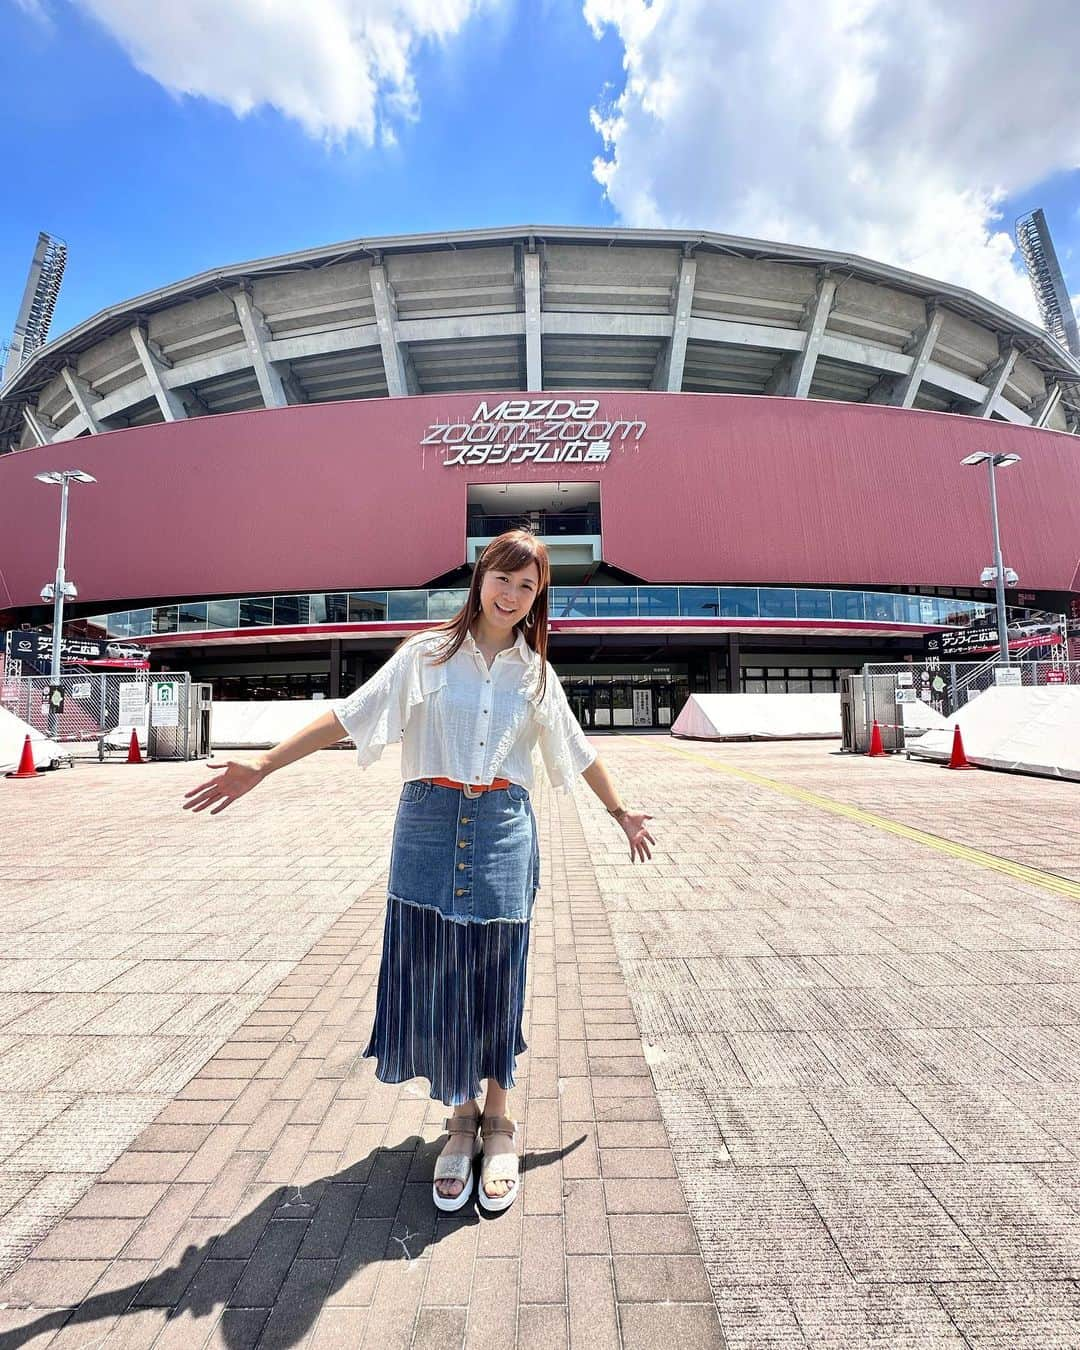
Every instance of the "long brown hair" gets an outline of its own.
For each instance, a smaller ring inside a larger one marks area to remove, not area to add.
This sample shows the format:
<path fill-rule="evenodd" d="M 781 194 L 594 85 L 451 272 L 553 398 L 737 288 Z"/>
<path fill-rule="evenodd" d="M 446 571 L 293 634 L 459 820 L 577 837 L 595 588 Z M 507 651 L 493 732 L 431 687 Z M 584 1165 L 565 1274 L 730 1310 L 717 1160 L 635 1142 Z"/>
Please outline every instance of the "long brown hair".
<path fill-rule="evenodd" d="M 535 687 L 536 702 L 543 701 L 546 689 L 550 570 L 549 558 L 545 544 L 528 530 L 516 529 L 505 532 L 491 541 L 482 552 L 475 565 L 466 600 L 457 614 L 428 631 L 446 635 L 432 663 L 441 664 L 451 659 L 463 643 L 471 622 L 480 611 L 480 592 L 485 574 L 492 570 L 515 572 L 535 563 L 539 574 L 538 589 L 527 618 L 515 624 L 515 630 L 522 633 L 527 644 L 540 658 L 539 681 Z"/>

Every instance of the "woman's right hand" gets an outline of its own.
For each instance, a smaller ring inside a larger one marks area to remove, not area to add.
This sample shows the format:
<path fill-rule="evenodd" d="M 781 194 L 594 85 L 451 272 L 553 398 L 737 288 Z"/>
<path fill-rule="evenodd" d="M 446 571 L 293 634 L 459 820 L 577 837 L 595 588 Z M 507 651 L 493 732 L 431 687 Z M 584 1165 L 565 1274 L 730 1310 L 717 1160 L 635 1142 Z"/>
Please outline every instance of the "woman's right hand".
<path fill-rule="evenodd" d="M 233 801 L 248 792 L 266 777 L 269 771 L 259 759 L 253 762 L 230 759 L 218 764 L 207 763 L 207 768 L 220 775 L 205 781 L 186 793 L 183 808 L 197 813 L 217 802 L 209 814 L 218 814 Z"/>

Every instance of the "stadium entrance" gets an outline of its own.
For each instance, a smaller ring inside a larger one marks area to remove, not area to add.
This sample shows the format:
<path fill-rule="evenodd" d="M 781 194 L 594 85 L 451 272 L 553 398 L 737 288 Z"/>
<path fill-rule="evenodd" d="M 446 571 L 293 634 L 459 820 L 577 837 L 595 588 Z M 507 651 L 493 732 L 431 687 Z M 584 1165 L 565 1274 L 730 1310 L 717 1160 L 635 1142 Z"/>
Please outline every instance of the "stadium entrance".
<path fill-rule="evenodd" d="M 559 672 L 569 702 L 580 724 L 586 731 L 627 728 L 669 728 L 689 696 L 688 676 L 685 668 L 680 672 L 670 667 L 655 667 L 649 671 L 626 671 L 610 673 L 586 673 L 580 668 L 562 666 Z"/>

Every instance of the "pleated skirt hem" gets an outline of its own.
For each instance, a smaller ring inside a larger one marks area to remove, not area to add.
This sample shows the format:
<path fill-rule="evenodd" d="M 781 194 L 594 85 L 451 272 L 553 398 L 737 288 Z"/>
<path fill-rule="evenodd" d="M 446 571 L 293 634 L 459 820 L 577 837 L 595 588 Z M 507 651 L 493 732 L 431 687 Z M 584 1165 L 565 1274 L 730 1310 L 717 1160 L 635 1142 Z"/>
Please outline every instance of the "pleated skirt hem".
<path fill-rule="evenodd" d="M 506 1090 L 516 1085 L 516 1056 L 529 1049 L 521 1030 L 531 920 L 464 921 L 445 917 L 437 908 L 388 896 L 373 1029 L 362 1057 L 376 1059 L 376 1079 L 391 1085 L 419 1077 L 430 1084 L 429 1098 L 454 1106 L 479 1096 L 482 1079 L 491 1079 Z"/>

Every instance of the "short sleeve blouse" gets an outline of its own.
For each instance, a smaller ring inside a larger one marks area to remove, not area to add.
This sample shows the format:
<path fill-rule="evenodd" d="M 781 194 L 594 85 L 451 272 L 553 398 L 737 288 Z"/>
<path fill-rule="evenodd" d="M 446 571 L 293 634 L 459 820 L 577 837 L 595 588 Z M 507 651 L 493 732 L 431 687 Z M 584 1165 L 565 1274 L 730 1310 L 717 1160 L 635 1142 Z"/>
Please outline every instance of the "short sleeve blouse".
<path fill-rule="evenodd" d="M 377 761 L 386 745 L 402 743 L 401 773 L 404 780 L 438 775 L 470 783 L 486 783 L 502 776 L 531 790 L 535 783 L 534 758 L 538 749 L 551 786 L 569 793 L 577 776 L 598 757 L 574 716 L 554 668 L 547 662 L 546 691 L 538 705 L 535 696 L 541 660 L 519 631 L 514 646 L 497 654 L 490 668 L 470 634 L 450 660 L 437 666 L 430 659 L 444 637 L 425 632 L 401 645 L 377 673 L 333 709 L 342 726 L 356 744 L 358 765 L 365 767 Z"/>

